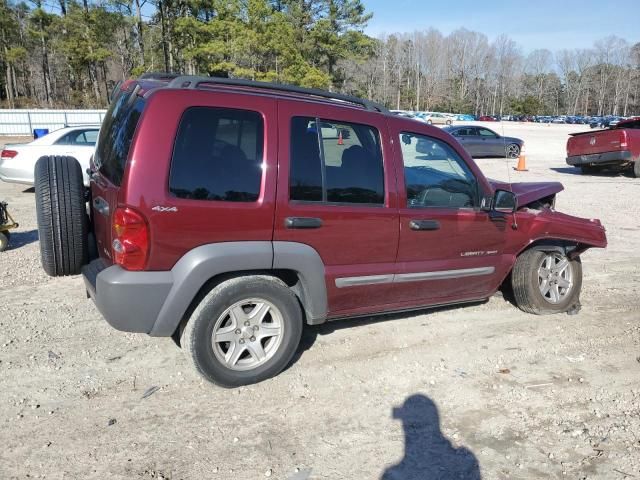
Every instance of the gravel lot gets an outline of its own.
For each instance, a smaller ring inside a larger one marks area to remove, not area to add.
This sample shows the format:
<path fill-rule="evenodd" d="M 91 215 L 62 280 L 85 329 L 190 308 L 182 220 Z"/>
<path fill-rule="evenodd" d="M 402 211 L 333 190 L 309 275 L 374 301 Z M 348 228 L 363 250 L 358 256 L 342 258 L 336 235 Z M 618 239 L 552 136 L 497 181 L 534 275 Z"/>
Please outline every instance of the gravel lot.
<path fill-rule="evenodd" d="M 529 172 L 516 172 L 501 159 L 477 160 L 489 177 L 517 181 L 560 180 L 565 186 L 556 207 L 569 214 L 600 218 L 608 228 L 609 248 L 589 251 L 584 255 L 583 311 L 577 316 L 533 316 L 522 313 L 498 294 L 485 304 L 330 324 L 306 329 L 301 350 L 292 365 L 278 377 L 258 385 L 232 390 L 219 389 L 201 381 L 171 340 L 121 333 L 110 328 L 85 296 L 80 278 L 49 279 L 40 268 L 33 193 L 22 186 L 0 183 L 0 199 L 6 200 L 21 228 L 12 236 L 12 247 L 0 257 L 0 478 L 87 479 L 91 478 L 240 479 L 478 479 L 619 479 L 640 477 L 640 205 L 640 180 L 623 175 L 582 176 L 564 164 L 566 135 L 580 126 L 504 123 L 504 133 L 525 139 Z M 146 399 L 142 396 L 150 387 L 160 387 Z"/>

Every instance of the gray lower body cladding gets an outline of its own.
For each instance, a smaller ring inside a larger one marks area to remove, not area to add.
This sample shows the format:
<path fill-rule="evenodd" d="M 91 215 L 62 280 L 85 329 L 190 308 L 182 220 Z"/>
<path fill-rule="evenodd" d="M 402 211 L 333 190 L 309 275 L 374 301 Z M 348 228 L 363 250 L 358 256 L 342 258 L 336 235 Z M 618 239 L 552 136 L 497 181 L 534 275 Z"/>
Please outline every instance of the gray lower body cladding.
<path fill-rule="evenodd" d="M 173 334 L 197 294 L 208 281 L 218 275 L 244 271 L 263 271 L 273 269 L 291 269 L 298 273 L 299 283 L 292 288 L 304 306 L 307 323 L 322 323 L 327 317 L 327 302 L 324 267 L 317 252 L 307 245 L 290 242 L 253 241 L 249 242 L 228 242 L 200 246 L 185 254 L 170 271 L 152 271 L 134 272 L 125 270 L 116 265 L 107 266 L 100 258 L 83 267 L 82 271 L 87 291 L 108 323 L 115 328 L 123 331 L 145 333 L 155 336 L 169 336 Z"/>
<path fill-rule="evenodd" d="M 96 259 L 81 269 L 87 291 L 103 316 L 110 325 L 118 330 L 130 332 L 147 333 L 151 331 L 173 285 L 173 277 L 171 272 L 131 272 L 114 265 L 107 267 L 101 259 Z"/>
<path fill-rule="evenodd" d="M 621 151 L 617 151 L 593 154 L 570 156 L 566 158 L 566 164 L 575 166 L 598 164 L 614 164 L 625 163 L 634 161 L 631 151 L 623 150 Z"/>

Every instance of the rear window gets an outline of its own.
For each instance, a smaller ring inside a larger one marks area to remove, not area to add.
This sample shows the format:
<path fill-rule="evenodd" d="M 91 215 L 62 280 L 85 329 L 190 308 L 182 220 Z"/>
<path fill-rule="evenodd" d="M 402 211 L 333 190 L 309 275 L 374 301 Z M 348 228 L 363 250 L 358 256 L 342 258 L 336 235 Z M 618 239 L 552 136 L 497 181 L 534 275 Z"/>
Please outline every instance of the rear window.
<path fill-rule="evenodd" d="M 262 173 L 263 149 L 263 118 L 258 112 L 224 108 L 208 107 L 191 107 L 183 114 L 177 133 L 173 154 L 169 185 L 171 191 L 176 197 L 199 200 L 243 202 L 254 202 L 259 198 Z"/>
<path fill-rule="evenodd" d="M 100 130 L 98 144 L 94 156 L 94 163 L 98 171 L 116 185 L 120 185 L 124 172 L 129 151 L 134 134 L 145 104 L 144 100 L 135 93 L 135 92 L 122 94 L 112 103 L 105 117 Z"/>

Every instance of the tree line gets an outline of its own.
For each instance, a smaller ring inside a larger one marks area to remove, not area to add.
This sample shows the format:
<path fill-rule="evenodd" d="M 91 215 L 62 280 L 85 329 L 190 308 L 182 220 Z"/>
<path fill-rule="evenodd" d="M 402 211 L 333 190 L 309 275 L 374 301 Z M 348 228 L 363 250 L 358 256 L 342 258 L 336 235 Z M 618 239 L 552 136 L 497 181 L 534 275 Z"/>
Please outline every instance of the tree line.
<path fill-rule="evenodd" d="M 613 35 L 597 42 L 590 48 L 552 52 L 542 49 L 524 55 L 521 48 L 505 34 L 490 42 L 486 35 L 461 28 L 446 36 L 434 28 L 423 31 L 371 37 L 363 32 L 372 15 L 359 0 L 81 0 L 32 0 L 18 3 L 0 0 L 0 108 L 48 107 L 104 107 L 116 82 L 148 71 L 161 71 L 255 79 L 328 89 L 367 97 L 393 108 L 483 114 L 609 114 L 628 115 L 640 112 L 640 44 L 633 45 Z"/>

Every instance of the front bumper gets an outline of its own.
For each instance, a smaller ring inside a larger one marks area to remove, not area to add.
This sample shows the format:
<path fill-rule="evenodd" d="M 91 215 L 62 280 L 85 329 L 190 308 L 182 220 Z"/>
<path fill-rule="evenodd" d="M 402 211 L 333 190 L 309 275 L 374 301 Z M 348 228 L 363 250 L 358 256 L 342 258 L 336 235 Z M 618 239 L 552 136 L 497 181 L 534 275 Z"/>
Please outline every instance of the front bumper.
<path fill-rule="evenodd" d="M 102 259 L 96 259 L 81 269 L 87 292 L 94 302 L 100 312 L 111 326 L 121 331 L 143 333 L 150 333 L 173 285 L 173 276 L 171 272 L 133 272 L 125 270 L 116 265 L 107 266 Z"/>
<path fill-rule="evenodd" d="M 633 161 L 633 157 L 631 152 L 627 150 L 620 151 L 616 151 L 594 154 L 570 156 L 566 158 L 566 164 L 575 166 L 597 164 L 611 164 L 624 163 Z"/>

